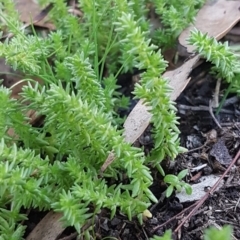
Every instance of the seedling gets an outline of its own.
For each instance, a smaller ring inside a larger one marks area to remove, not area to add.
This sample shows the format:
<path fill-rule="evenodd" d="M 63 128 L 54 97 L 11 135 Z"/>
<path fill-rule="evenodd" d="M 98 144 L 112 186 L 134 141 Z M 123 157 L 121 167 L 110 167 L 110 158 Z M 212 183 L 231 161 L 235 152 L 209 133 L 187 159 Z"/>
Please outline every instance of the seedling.
<path fill-rule="evenodd" d="M 186 170 L 182 170 L 177 176 L 170 174 L 166 175 L 164 178 L 164 182 L 168 184 L 170 184 L 167 189 L 166 192 L 166 197 L 170 197 L 175 189 L 179 192 L 181 192 L 182 188 L 184 188 L 186 192 L 186 193 L 190 195 L 192 193 L 192 189 L 191 186 L 183 181 L 182 180 L 187 174 L 188 173 L 188 169 L 184 169 Z"/>

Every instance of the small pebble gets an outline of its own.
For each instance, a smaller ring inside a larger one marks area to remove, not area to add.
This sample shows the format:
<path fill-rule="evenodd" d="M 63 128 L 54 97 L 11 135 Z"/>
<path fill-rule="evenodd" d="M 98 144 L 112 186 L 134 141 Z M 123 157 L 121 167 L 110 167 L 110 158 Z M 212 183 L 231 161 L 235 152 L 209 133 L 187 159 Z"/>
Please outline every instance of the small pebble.
<path fill-rule="evenodd" d="M 112 219 L 110 223 L 111 223 L 112 226 L 114 226 L 118 225 L 121 221 L 121 220 L 115 217 L 115 218 Z"/>

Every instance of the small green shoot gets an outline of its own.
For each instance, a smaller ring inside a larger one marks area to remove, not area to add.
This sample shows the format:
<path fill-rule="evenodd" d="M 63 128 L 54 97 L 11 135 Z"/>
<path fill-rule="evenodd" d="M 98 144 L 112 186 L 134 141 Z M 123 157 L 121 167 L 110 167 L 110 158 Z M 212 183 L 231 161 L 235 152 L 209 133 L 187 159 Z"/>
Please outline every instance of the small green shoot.
<path fill-rule="evenodd" d="M 220 230 L 214 227 L 211 227 L 205 230 L 204 239 L 205 240 L 231 240 L 232 238 L 231 236 L 233 231 L 231 226 L 227 225 L 226 226 L 222 226 L 224 227 Z"/>
<path fill-rule="evenodd" d="M 192 193 L 192 189 L 191 186 L 183 181 L 182 180 L 187 174 L 188 173 L 188 169 L 184 169 L 186 170 L 183 170 L 176 176 L 172 174 L 169 174 L 164 177 L 164 182 L 168 184 L 170 184 L 167 189 L 166 192 L 166 197 L 170 197 L 174 190 L 175 189 L 179 192 L 181 192 L 182 188 L 184 188 L 186 192 L 186 193 L 190 195 Z"/>
<path fill-rule="evenodd" d="M 167 230 L 164 234 L 164 235 L 160 237 L 161 236 L 159 236 L 154 235 L 156 236 L 152 236 L 154 237 L 149 239 L 152 240 L 172 240 L 172 231 L 171 230 Z"/>

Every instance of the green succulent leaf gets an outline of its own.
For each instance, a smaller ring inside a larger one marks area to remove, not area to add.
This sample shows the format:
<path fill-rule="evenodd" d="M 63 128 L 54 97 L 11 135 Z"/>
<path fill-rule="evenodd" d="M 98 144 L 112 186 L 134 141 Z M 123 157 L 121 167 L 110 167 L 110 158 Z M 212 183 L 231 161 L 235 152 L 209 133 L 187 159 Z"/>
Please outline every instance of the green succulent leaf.
<path fill-rule="evenodd" d="M 182 180 L 188 173 L 188 169 L 186 169 L 182 170 L 181 172 L 179 172 L 177 176 L 179 180 Z"/>
<path fill-rule="evenodd" d="M 213 227 L 208 228 L 210 229 L 205 230 L 204 240 L 216 240 L 214 239 L 223 240 L 229 240 L 233 238 L 231 237 L 232 231 L 232 227 L 228 225 L 229 226 L 225 226 L 220 230 Z"/>
<path fill-rule="evenodd" d="M 166 175 L 164 178 L 164 182 L 167 183 L 168 183 L 175 186 L 175 185 L 179 183 L 179 180 L 177 176 L 170 174 Z"/>
<path fill-rule="evenodd" d="M 183 186 L 187 194 L 190 195 L 192 194 L 192 189 L 191 185 L 190 185 L 186 183 L 184 183 Z"/>
<path fill-rule="evenodd" d="M 168 187 L 166 191 L 166 196 L 167 198 L 171 196 L 173 192 L 174 188 L 173 185 L 172 185 L 168 186 Z"/>

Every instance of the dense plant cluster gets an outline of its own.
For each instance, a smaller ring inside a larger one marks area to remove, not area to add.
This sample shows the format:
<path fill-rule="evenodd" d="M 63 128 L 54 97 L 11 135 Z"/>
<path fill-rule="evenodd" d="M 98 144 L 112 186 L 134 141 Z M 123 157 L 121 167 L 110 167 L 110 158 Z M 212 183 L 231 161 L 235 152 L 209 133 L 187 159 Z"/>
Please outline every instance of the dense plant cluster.
<path fill-rule="evenodd" d="M 154 32 L 153 36 L 153 40 L 157 42 L 162 48 L 166 49 L 170 47 L 176 43 L 176 40 L 179 35 L 189 24 L 194 22 L 194 19 L 198 11 L 201 7 L 206 1 L 204 0 L 198 0 L 194 1 L 190 0 L 172 0 L 168 1 L 162 0 L 153 0 L 154 5 L 156 9 L 156 12 L 161 19 L 162 27 Z"/>
<path fill-rule="evenodd" d="M 211 73 L 221 79 L 225 80 L 226 82 L 230 83 L 219 106 L 217 113 L 218 113 L 227 96 L 230 91 L 240 93 L 239 86 L 240 71 L 239 70 L 240 67 L 238 54 L 234 52 L 234 48 L 229 47 L 228 42 L 223 43 L 219 42 L 214 38 L 205 33 L 205 34 L 196 29 L 192 31 L 190 36 L 188 40 L 190 44 L 195 45 L 195 51 L 197 52 L 208 61 L 213 64 Z"/>
<path fill-rule="evenodd" d="M 10 98 L 11 91 L 3 87 L 0 88 L 0 134 L 1 138 L 0 151 L 0 239 L 21 239 L 24 233 L 24 228 L 19 222 L 27 217 L 20 212 L 22 208 L 26 209 L 32 207 L 47 210 L 51 209 L 63 213 L 62 219 L 66 225 L 74 226 L 79 233 L 85 221 L 91 218 L 103 208 L 109 208 L 112 217 L 118 209 L 129 217 L 136 216 L 142 221 L 142 214 L 152 203 L 158 201 L 149 189 L 153 179 L 148 164 L 161 168 L 160 162 L 167 157 L 174 159 L 178 153 L 183 151 L 179 144 L 176 110 L 169 98 L 170 89 L 167 82 L 161 75 L 166 67 L 166 63 L 152 41 L 146 6 L 149 1 L 123 0 L 106 1 L 102 0 L 81 0 L 78 5 L 84 16 L 80 18 L 70 13 L 64 0 L 55 1 L 47 0 L 40 1 L 43 7 L 52 2 L 54 7 L 48 15 L 58 29 L 45 36 L 31 28 L 24 33 L 12 0 L 6 0 L 0 7 L 2 30 L 14 34 L 12 38 L 0 43 L 0 54 L 13 68 L 24 72 L 28 79 L 35 75 L 43 81 L 44 85 L 39 84 L 24 86 L 21 96 L 21 103 Z M 155 146 L 150 155 L 146 157 L 141 149 L 132 146 L 124 140 L 117 110 L 121 106 L 126 106 L 128 102 L 117 91 L 116 78 L 119 73 L 131 70 L 137 68 L 144 71 L 134 91 L 136 98 L 141 98 L 151 108 Z M 189 0 L 189 9 L 179 7 L 177 15 L 172 14 L 175 10 L 168 3 L 161 5 L 170 15 L 162 14 L 162 20 L 176 37 L 180 30 L 182 16 L 188 16 L 187 23 L 193 20 L 193 13 L 191 9 L 200 6 L 200 1 Z M 43 128 L 34 128 L 29 124 L 25 114 L 28 110 L 35 110 L 37 114 L 45 117 Z M 115 159 L 104 172 L 99 171 L 110 153 L 114 154 Z M 156 7 L 159 14 L 161 13 L 158 0 L 150 3 Z M 104 77 L 104 66 L 108 69 L 108 77 Z M 9 129 L 14 129 L 14 134 L 9 135 Z M 173 186 L 179 189 L 180 185 L 176 182 Z M 170 34 L 166 34 L 167 41 Z"/>
<path fill-rule="evenodd" d="M 204 34 L 196 29 L 195 30 L 191 32 L 191 35 L 188 42 L 196 47 L 196 51 L 200 53 L 206 60 L 211 62 L 215 66 L 214 70 L 219 74 L 219 77 L 223 77 L 224 78 L 229 82 L 231 82 L 234 77 L 235 77 L 236 73 L 239 73 L 239 61 L 237 55 L 232 51 L 228 45 L 228 42 L 223 43 L 219 42 L 214 38 L 209 37 L 207 33 Z"/>

